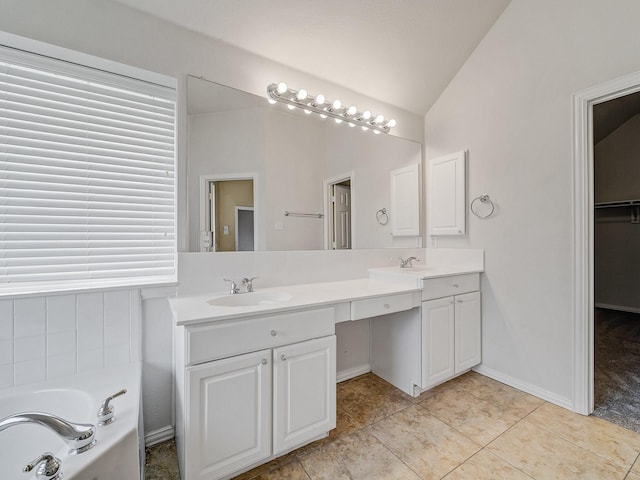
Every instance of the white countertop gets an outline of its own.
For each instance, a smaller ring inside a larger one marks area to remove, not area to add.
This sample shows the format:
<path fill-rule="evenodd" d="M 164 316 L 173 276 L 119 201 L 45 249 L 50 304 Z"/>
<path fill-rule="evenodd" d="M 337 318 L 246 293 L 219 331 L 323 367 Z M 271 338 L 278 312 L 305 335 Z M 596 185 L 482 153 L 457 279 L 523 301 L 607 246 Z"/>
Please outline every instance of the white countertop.
<path fill-rule="evenodd" d="M 212 293 L 177 296 L 169 299 L 175 322 L 177 326 L 240 318 L 249 315 L 258 315 L 276 313 L 311 307 L 336 304 L 387 295 L 420 291 L 423 279 L 482 272 L 482 268 L 476 265 L 464 265 L 460 266 L 416 266 L 412 268 L 386 267 L 369 269 L 369 278 L 318 283 L 301 284 L 257 289 L 256 293 L 286 293 L 292 297 L 288 300 L 248 306 L 222 306 L 207 304 L 209 300 L 230 295 L 223 293 Z M 236 295 L 253 295 L 245 293 Z"/>
<path fill-rule="evenodd" d="M 405 268 L 401 268 L 397 266 L 391 267 L 369 268 L 369 277 L 376 280 L 393 281 L 402 281 L 412 283 L 415 281 L 415 285 L 421 286 L 421 280 L 425 279 L 483 272 L 483 267 L 479 265 L 440 266 L 428 266 L 414 265 L 413 267 Z"/>
<path fill-rule="evenodd" d="M 276 313 L 310 307 L 335 304 L 357 300 L 399 293 L 406 293 L 420 291 L 419 287 L 404 284 L 400 282 L 388 281 L 377 279 L 373 280 L 367 278 L 363 279 L 292 285 L 257 289 L 256 293 L 269 292 L 283 292 L 292 295 L 289 300 L 272 303 L 249 306 L 236 306 L 230 307 L 209 305 L 207 301 L 230 294 L 217 293 L 179 296 L 169 299 L 176 326 L 206 322 L 234 319 L 253 314 L 258 315 Z M 241 295 L 252 295 L 246 293 Z"/>

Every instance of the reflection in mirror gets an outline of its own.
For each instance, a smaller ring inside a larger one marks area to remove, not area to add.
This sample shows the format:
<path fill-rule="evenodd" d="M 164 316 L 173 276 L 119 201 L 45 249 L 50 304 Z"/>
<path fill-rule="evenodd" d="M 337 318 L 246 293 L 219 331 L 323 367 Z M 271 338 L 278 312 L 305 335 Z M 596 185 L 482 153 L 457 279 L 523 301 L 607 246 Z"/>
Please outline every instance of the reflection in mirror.
<path fill-rule="evenodd" d="M 202 79 L 189 76 L 187 80 L 188 102 L 188 157 L 189 251 L 287 250 L 410 247 L 421 246 L 421 236 L 392 236 L 390 225 L 379 222 L 375 213 L 384 208 L 391 217 L 391 171 L 421 163 L 421 144 L 389 135 L 367 132 L 296 110 L 291 111 L 282 105 L 269 105 L 266 99 Z M 395 204 L 420 203 L 419 192 L 416 197 Z"/>

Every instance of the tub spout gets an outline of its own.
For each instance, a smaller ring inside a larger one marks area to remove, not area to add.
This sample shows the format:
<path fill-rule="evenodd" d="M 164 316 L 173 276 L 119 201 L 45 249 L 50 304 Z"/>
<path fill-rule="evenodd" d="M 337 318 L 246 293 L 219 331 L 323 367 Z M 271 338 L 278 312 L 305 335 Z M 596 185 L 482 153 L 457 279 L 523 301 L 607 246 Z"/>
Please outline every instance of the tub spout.
<path fill-rule="evenodd" d="M 32 423 L 41 425 L 48 428 L 63 438 L 70 448 L 69 454 L 72 455 L 82 453 L 89 449 L 96 443 L 95 436 L 95 429 L 94 425 L 88 424 L 73 423 L 56 416 L 44 413 L 36 412 L 27 412 L 11 415 L 0 420 L 0 432 L 15 425 Z"/>

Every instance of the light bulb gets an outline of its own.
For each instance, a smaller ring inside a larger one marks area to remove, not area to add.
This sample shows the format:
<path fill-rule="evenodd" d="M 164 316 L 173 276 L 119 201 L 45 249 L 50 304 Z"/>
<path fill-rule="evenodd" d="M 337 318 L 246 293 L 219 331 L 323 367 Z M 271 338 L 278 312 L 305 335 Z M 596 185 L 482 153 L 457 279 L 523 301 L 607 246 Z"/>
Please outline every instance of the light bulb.
<path fill-rule="evenodd" d="M 308 94 L 306 90 L 302 89 L 297 93 L 296 98 L 299 100 L 303 100 L 307 98 Z"/>
<path fill-rule="evenodd" d="M 295 108 L 295 106 L 293 105 L 287 105 L 287 106 L 290 110 L 294 110 Z"/>
<path fill-rule="evenodd" d="M 351 106 L 347 111 L 347 114 L 351 116 L 355 115 L 357 112 L 357 108 L 355 106 Z"/>
<path fill-rule="evenodd" d="M 341 119 L 337 119 L 336 117 L 335 122 L 338 124 L 342 123 L 342 120 Z"/>
<path fill-rule="evenodd" d="M 340 109 L 342 105 L 341 101 L 337 99 L 333 102 L 333 104 L 332 105 L 334 109 Z"/>
<path fill-rule="evenodd" d="M 364 120 L 368 120 L 371 116 L 371 114 L 368 110 L 363 112 L 362 117 Z"/>
<path fill-rule="evenodd" d="M 396 120 L 394 119 L 390 119 L 387 124 L 388 127 L 392 128 L 396 126 L 397 124 Z"/>
<path fill-rule="evenodd" d="M 306 114 L 311 114 L 312 112 L 311 110 L 305 109 L 304 112 Z"/>
<path fill-rule="evenodd" d="M 368 127 L 364 126 L 361 127 L 363 131 L 367 131 L 368 129 Z"/>
<path fill-rule="evenodd" d="M 321 114 L 320 113 L 320 117 L 324 119 L 328 118 L 327 117 L 327 115 Z"/>
<path fill-rule="evenodd" d="M 384 121 L 384 116 L 382 115 L 378 115 L 375 119 L 375 123 L 380 124 Z"/>
<path fill-rule="evenodd" d="M 267 99 L 269 104 L 273 104 L 272 105 L 277 103 L 274 99 L 270 98 Z"/>
<path fill-rule="evenodd" d="M 280 82 L 277 87 L 277 92 L 280 94 L 287 92 L 288 88 L 285 82 Z"/>
<path fill-rule="evenodd" d="M 325 99 L 324 95 L 320 94 L 316 96 L 316 101 L 315 99 L 316 104 L 321 105 L 325 103 Z"/>
<path fill-rule="evenodd" d="M 380 131 L 376 130 L 373 130 L 374 134 L 380 134 Z"/>
<path fill-rule="evenodd" d="M 349 127 L 355 127 L 356 125 L 354 123 L 350 122 L 348 123 Z"/>

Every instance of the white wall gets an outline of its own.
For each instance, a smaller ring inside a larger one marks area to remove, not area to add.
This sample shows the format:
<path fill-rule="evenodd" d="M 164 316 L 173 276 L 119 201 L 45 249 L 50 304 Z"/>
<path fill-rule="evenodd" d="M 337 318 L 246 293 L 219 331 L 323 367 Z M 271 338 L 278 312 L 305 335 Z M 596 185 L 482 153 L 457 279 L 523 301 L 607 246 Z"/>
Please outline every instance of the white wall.
<path fill-rule="evenodd" d="M 73 294 L 37 296 L 0 300 L 0 389 L 88 372 L 139 361 L 140 357 L 140 298 L 138 289 Z"/>
<path fill-rule="evenodd" d="M 527 387 L 569 408 L 572 404 L 573 319 L 572 307 L 572 93 L 639 70 L 637 19 L 640 15 L 640 3 L 635 0 L 513 0 L 426 116 L 426 159 L 469 148 L 468 185 L 470 199 L 487 192 L 496 204 L 496 214 L 486 221 L 469 216 L 469 235 L 464 238 L 441 238 L 439 246 L 485 248 L 486 274 L 483 280 L 483 370 L 512 383 Z"/>
<path fill-rule="evenodd" d="M 594 249 L 594 280 L 595 284 L 594 299 L 597 306 L 622 310 L 640 312 L 640 297 L 639 293 L 640 279 L 640 224 L 631 224 L 631 207 L 596 209 L 594 231 L 595 240 Z M 596 203 L 640 199 L 640 115 L 635 115 L 594 146 L 594 194 Z"/>

